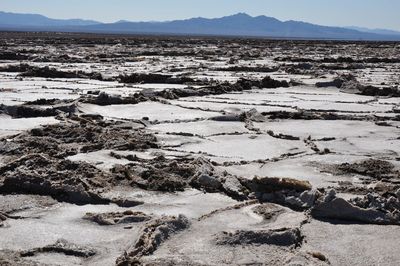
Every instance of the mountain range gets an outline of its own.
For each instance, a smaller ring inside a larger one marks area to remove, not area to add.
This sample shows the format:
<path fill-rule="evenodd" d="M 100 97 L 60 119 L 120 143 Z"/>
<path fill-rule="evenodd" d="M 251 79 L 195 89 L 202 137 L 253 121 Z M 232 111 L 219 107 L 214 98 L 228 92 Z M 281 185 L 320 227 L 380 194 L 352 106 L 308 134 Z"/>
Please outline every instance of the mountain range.
<path fill-rule="evenodd" d="M 244 13 L 239 13 L 234 15 L 210 19 L 201 17 L 182 20 L 177 20 L 161 22 L 132 22 L 123 20 L 113 23 L 103 23 L 91 20 L 73 19 L 66 20 L 52 19 L 41 15 L 33 14 L 20 14 L 0 12 L 0 30 L 33 31 L 81 32 L 88 33 L 138 34 L 183 35 L 207 35 L 282 38 L 319 39 L 358 40 L 383 40 L 400 41 L 400 32 L 385 30 L 373 30 L 364 28 L 352 27 L 336 27 L 322 26 L 299 21 L 281 21 L 273 17 L 261 16 L 253 17 Z"/>
<path fill-rule="evenodd" d="M 2 12 L 0 10 L 0 27 L 4 29 L 8 27 L 13 28 L 19 28 L 23 29 L 26 28 L 28 29 L 34 27 L 57 27 L 80 26 L 85 26 L 90 25 L 99 24 L 100 22 L 90 20 L 74 19 L 63 20 L 59 19 L 52 19 L 45 16 L 40 15 L 36 14 L 21 14 Z"/>

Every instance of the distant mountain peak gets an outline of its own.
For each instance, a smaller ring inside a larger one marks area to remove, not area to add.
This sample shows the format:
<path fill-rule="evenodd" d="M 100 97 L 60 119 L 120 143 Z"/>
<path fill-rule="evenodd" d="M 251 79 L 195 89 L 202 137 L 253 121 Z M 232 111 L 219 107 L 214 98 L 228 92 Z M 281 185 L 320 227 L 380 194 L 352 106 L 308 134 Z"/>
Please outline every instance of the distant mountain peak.
<path fill-rule="evenodd" d="M 232 15 L 228 17 L 233 17 L 240 18 L 238 17 L 245 18 L 254 18 L 248 14 L 243 12 L 238 12 L 240 13 L 237 13 L 233 15 Z"/>
<path fill-rule="evenodd" d="M 126 20 L 119 20 L 114 23 L 130 23 L 130 21 Z"/>

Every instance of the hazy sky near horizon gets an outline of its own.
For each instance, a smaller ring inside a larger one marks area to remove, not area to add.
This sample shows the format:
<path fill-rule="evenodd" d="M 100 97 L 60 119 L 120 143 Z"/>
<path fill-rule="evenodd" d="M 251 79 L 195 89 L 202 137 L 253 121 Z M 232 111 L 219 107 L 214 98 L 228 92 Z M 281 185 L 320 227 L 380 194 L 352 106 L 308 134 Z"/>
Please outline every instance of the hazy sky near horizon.
<path fill-rule="evenodd" d="M 119 20 L 142 21 L 161 21 L 177 19 L 182 19 L 201 16 L 211 18 L 229 15 L 240 12 L 244 12 L 254 16 L 261 15 L 271 16 L 283 20 L 299 20 L 322 25 L 337 26 L 357 26 L 373 28 L 382 28 L 400 30 L 400 0 L 0 0 L 0 10 L 19 13 L 36 13 L 48 16 L 52 18 L 77 18 L 92 19 L 103 22 L 113 22 Z"/>

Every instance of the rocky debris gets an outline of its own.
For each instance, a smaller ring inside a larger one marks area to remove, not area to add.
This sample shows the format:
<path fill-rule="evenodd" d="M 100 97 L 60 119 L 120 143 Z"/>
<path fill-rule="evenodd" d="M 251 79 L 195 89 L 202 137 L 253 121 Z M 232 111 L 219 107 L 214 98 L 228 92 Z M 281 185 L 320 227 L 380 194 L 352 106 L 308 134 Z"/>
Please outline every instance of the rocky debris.
<path fill-rule="evenodd" d="M 90 248 L 70 243 L 67 241 L 63 239 L 59 239 L 55 244 L 49 245 L 44 247 L 36 248 L 30 250 L 24 251 L 21 252 L 21 256 L 24 257 L 31 257 L 41 253 L 61 253 L 70 256 L 74 256 L 84 258 L 88 258 L 93 256 L 97 254 L 98 253 L 94 250 Z"/>
<path fill-rule="evenodd" d="M 287 81 L 283 80 L 284 81 L 275 80 L 268 76 L 261 80 L 261 88 L 272 88 L 285 87 L 289 87 L 289 83 Z"/>
<path fill-rule="evenodd" d="M 260 134 L 262 133 L 260 129 L 256 127 L 255 127 L 253 122 L 265 122 L 266 120 L 266 118 L 255 109 L 254 108 L 246 112 L 241 113 L 239 117 L 241 121 L 245 123 L 245 128 L 258 134 Z"/>
<path fill-rule="evenodd" d="M 398 196 L 399 189 L 396 194 L 391 196 L 385 197 L 381 196 L 377 194 L 369 193 L 363 197 L 357 197 L 350 200 L 351 203 L 361 208 L 366 209 L 372 208 L 384 211 L 391 214 L 389 215 L 400 222 L 400 200 Z"/>
<path fill-rule="evenodd" d="M 215 71 L 220 71 L 239 72 L 259 72 L 264 73 L 275 72 L 279 70 L 279 67 L 261 66 L 229 66 L 231 67 L 218 68 L 212 69 Z"/>
<path fill-rule="evenodd" d="M 110 200 L 102 197 L 101 193 L 117 183 L 122 184 L 132 182 L 128 180 L 119 180 L 89 164 L 84 162 L 70 162 L 66 157 L 82 152 L 87 152 L 110 148 L 118 150 L 144 150 L 151 147 L 157 147 L 155 136 L 128 126 L 121 122 L 105 121 L 97 117 L 82 116 L 84 117 L 73 117 L 60 124 L 45 126 L 41 128 L 36 128 L 21 134 L 9 140 L 0 140 L 0 154 L 8 156 L 8 162 L 0 168 L 1 184 L 0 191 L 7 192 L 36 194 L 41 195 L 48 195 L 58 200 L 79 204 L 107 204 L 112 202 L 125 207 L 141 204 L 138 202 L 134 202 L 121 199 Z"/>
<path fill-rule="evenodd" d="M 47 66 L 43 67 L 29 66 L 24 69 L 25 71 L 18 76 L 25 77 L 32 77 L 53 78 L 81 78 L 90 79 L 103 80 L 102 74 L 98 73 L 86 73 L 81 71 L 69 72 L 58 70 L 54 68 L 51 68 Z"/>
<path fill-rule="evenodd" d="M 313 110 L 300 110 L 295 112 L 281 111 L 275 111 L 261 114 L 267 117 L 266 118 L 274 120 L 281 119 L 304 120 L 373 120 L 378 119 L 375 117 L 367 117 L 369 116 L 360 117 L 353 115 L 348 115 L 338 114 L 334 112 L 334 110 L 321 111 Z"/>
<path fill-rule="evenodd" d="M 332 81 L 324 82 L 320 82 L 316 83 L 316 87 L 331 87 L 331 86 L 339 88 L 341 92 L 357 94 L 369 96 L 385 96 L 400 97 L 400 90 L 395 87 L 384 87 L 380 88 L 375 86 L 369 85 L 364 85 L 359 82 L 353 75 L 349 74 L 339 76 Z"/>
<path fill-rule="evenodd" d="M 240 120 L 244 122 L 250 122 L 248 121 L 255 122 L 265 122 L 266 118 L 260 113 L 255 109 L 254 108 L 246 112 L 243 112 L 240 116 Z"/>
<path fill-rule="evenodd" d="M 383 96 L 400 97 L 400 91 L 398 88 L 394 87 L 383 87 L 381 88 L 370 85 L 364 85 L 355 79 L 354 80 L 350 80 L 346 82 L 344 82 L 340 88 L 342 92 L 359 94 L 369 96 Z"/>
<path fill-rule="evenodd" d="M 41 117 L 45 117 L 56 116 L 61 114 L 70 115 L 77 113 L 77 104 L 74 102 L 69 102 L 56 104 L 53 106 L 46 108 L 41 108 L 36 105 L 40 105 L 45 100 L 39 100 L 32 103 L 27 103 L 23 105 L 15 105 L 10 106 L 0 105 L 0 114 L 3 113 L 9 115 L 14 118 L 26 118 Z"/>
<path fill-rule="evenodd" d="M 370 177 L 379 180 L 383 179 L 388 180 L 396 178 L 399 179 L 400 177 L 400 171 L 396 170 L 394 165 L 390 162 L 382 160 L 372 159 L 363 160 L 358 162 L 352 163 L 345 163 L 337 165 L 333 165 L 324 167 L 324 171 L 331 172 L 331 173 L 343 175 L 348 174 L 357 174 Z"/>
<path fill-rule="evenodd" d="M 174 77 L 171 75 L 156 74 L 148 73 L 150 74 L 140 73 L 134 73 L 130 75 L 120 75 L 118 78 L 119 82 L 124 83 L 154 83 L 181 84 L 193 82 L 194 82 L 194 80 L 188 77 Z"/>
<path fill-rule="evenodd" d="M 311 214 L 314 218 L 325 219 L 331 219 L 352 222 L 356 222 L 387 225 L 389 224 L 400 225 L 400 201 L 393 197 L 386 199 L 376 195 L 368 195 L 363 198 L 357 198 L 347 202 L 345 199 L 336 197 L 334 190 L 331 190 L 327 192 L 325 196 L 319 199 L 311 210 Z"/>
<path fill-rule="evenodd" d="M 280 133 L 279 134 L 275 134 L 272 130 L 268 130 L 267 133 L 269 135 L 272 137 L 280 139 L 291 140 L 300 140 L 300 138 L 298 137 L 293 136 Z"/>
<path fill-rule="evenodd" d="M 29 101 L 22 105 L 29 106 L 42 106 L 46 105 L 50 106 L 66 104 L 75 102 L 75 100 L 61 100 L 56 98 L 50 99 L 45 98 L 41 98 L 33 101 Z"/>
<path fill-rule="evenodd" d="M 81 97 L 79 102 L 94 104 L 102 106 L 112 105 L 129 104 L 137 104 L 148 100 L 148 98 L 139 93 L 136 93 L 131 96 L 125 97 L 120 96 L 116 95 L 110 95 L 104 92 L 100 92 L 97 96 L 93 97 L 94 96 L 89 96 Z"/>
<path fill-rule="evenodd" d="M 251 180 L 246 181 L 242 180 L 246 187 L 248 187 L 252 192 L 265 193 L 271 193 L 279 191 L 286 190 L 301 192 L 307 191 L 312 189 L 311 184 L 307 181 L 303 181 L 290 178 L 266 177 L 260 178 L 256 177 Z"/>
<path fill-rule="evenodd" d="M 316 75 L 321 71 L 317 71 L 319 70 L 318 67 L 314 67 L 314 65 L 309 63 L 297 63 L 299 64 L 289 63 L 291 64 L 287 64 L 281 65 L 280 70 L 281 70 L 289 74 L 296 75 Z"/>
<path fill-rule="evenodd" d="M 30 65 L 23 63 L 19 63 L 21 64 L 13 65 L 8 65 L 1 67 L 0 68 L 0 72 L 24 72 L 30 69 Z"/>
<path fill-rule="evenodd" d="M 131 249 L 126 251 L 122 256 L 117 259 L 116 264 L 120 266 L 131 265 L 136 265 L 140 264 L 141 257 L 146 256 L 151 254 L 165 241 L 172 235 L 180 231 L 187 229 L 190 225 L 189 219 L 182 215 L 177 216 L 179 217 L 171 216 L 165 216 L 161 218 L 148 222 L 144 227 L 137 242 Z"/>
<path fill-rule="evenodd" d="M 317 59 L 304 57 L 293 57 L 289 56 L 287 57 L 278 57 L 274 58 L 275 61 L 286 62 L 284 61 L 297 62 L 306 62 L 327 63 L 367 63 L 371 64 L 376 63 L 396 63 L 400 62 L 400 58 L 392 57 L 394 58 L 372 57 L 367 56 L 362 58 L 344 57 L 341 56 L 337 57 L 326 57 Z"/>
<path fill-rule="evenodd" d="M 180 160 L 168 160 L 163 157 L 152 160 L 139 161 L 123 166 L 116 166 L 110 171 L 120 179 L 128 179 L 132 180 L 132 184 L 141 188 L 149 190 L 166 191 L 172 192 L 177 191 L 183 191 L 187 186 L 190 179 L 194 174 L 195 170 L 195 166 L 192 164 L 192 160 L 188 160 L 184 159 Z"/>
<path fill-rule="evenodd" d="M 195 160 L 196 161 L 198 166 L 195 171 L 191 181 L 192 186 L 198 187 L 203 189 L 209 192 L 216 192 L 222 190 L 222 178 L 221 173 L 218 173 L 210 161 L 206 159 L 200 157 Z"/>
<path fill-rule="evenodd" d="M 0 168 L 0 174 L 3 178 L 3 183 L 0 187 L 0 191 L 4 193 L 22 193 L 44 195 L 48 195 L 60 201 L 64 201 L 79 204 L 105 204 L 110 201 L 103 198 L 99 195 L 105 188 L 109 187 L 111 178 L 93 166 L 83 162 L 73 162 L 66 160 L 57 160 L 43 154 L 30 154 L 22 157 Z"/>
<path fill-rule="evenodd" d="M 142 160 L 138 158 L 131 163 L 123 166 L 119 165 L 112 168 L 111 172 L 115 175 L 117 179 L 126 180 L 132 180 L 132 185 L 148 190 L 165 191 L 171 192 L 182 191 L 189 186 L 209 192 L 222 192 L 234 198 L 241 199 L 245 199 L 244 188 L 236 177 L 224 172 L 218 171 L 210 161 L 202 157 L 192 158 L 166 159 L 163 155 L 151 160 Z"/>
<path fill-rule="evenodd" d="M 286 197 L 284 201 L 286 205 L 287 205 L 295 209 L 308 209 L 314 206 L 316 201 L 319 197 L 322 194 L 317 190 L 311 190 L 309 191 L 305 191 L 298 195 L 290 195 Z"/>
<path fill-rule="evenodd" d="M 227 115 L 217 116 L 216 116 L 209 118 L 209 120 L 221 122 L 237 122 L 242 121 L 241 117 L 239 115 L 231 114 L 225 114 Z"/>
<path fill-rule="evenodd" d="M 205 86 L 200 88 L 195 89 L 191 88 L 179 89 L 167 89 L 156 93 L 157 96 L 168 99 L 176 99 L 186 97 L 199 96 L 214 95 L 218 95 L 233 92 L 239 92 L 248 90 L 264 88 L 268 88 L 289 87 L 289 83 L 286 81 L 281 81 L 273 79 L 268 76 L 260 80 L 239 79 L 236 83 L 232 84 L 228 82 L 221 83 L 216 85 L 209 86 Z"/>
<path fill-rule="evenodd" d="M 257 214 L 263 217 L 264 219 L 265 220 L 270 222 L 273 221 L 276 217 L 285 212 L 285 209 L 279 205 L 274 204 L 270 203 L 263 203 L 252 208 L 252 211 Z"/>
<path fill-rule="evenodd" d="M 140 212 L 136 212 L 129 210 L 122 212 L 99 213 L 86 213 L 86 215 L 82 218 L 93 222 L 94 222 L 100 225 L 112 225 L 121 224 L 138 223 L 150 220 L 151 216 L 144 214 L 146 213 Z"/>
<path fill-rule="evenodd" d="M 312 150 L 318 154 L 321 155 L 329 154 L 330 152 L 331 151 L 327 148 L 325 148 L 322 150 L 320 149 L 311 138 L 311 136 L 310 136 L 306 139 L 304 139 L 304 143 Z"/>
<path fill-rule="evenodd" d="M 104 149 L 127 150 L 142 150 L 158 147 L 156 138 L 152 134 L 146 133 L 142 130 L 129 127 L 127 123 L 95 119 L 87 117 L 76 117 L 76 116 L 65 120 L 65 122 L 59 124 L 49 125 L 39 128 L 32 129 L 17 136 L 10 140 L 0 140 L 0 154 L 11 156 L 21 156 L 32 153 L 41 153 L 49 155 L 56 158 L 64 158 L 82 152 L 84 153 Z"/>
<path fill-rule="evenodd" d="M 332 81 L 322 82 L 318 82 L 314 85 L 319 88 L 331 87 L 335 87 L 340 88 L 342 85 L 344 81 L 340 78 L 336 78 Z"/>
<path fill-rule="evenodd" d="M 297 210 L 310 210 L 312 217 L 319 219 L 339 220 L 342 221 L 389 225 L 387 224 L 400 225 L 400 195 L 399 191 L 386 197 L 376 194 L 368 194 L 367 196 L 354 198 L 348 201 L 342 198 L 336 197 L 336 191 L 332 189 L 327 191 L 311 190 L 306 190 L 300 193 L 292 190 L 283 189 L 272 192 L 269 189 L 267 193 L 261 192 L 259 188 L 255 194 L 261 202 L 274 202 L 291 208 Z M 269 213 L 268 208 L 261 205 L 252 210 L 261 215 L 265 213 L 267 218 L 272 217 L 279 214 L 279 210 L 272 209 Z"/>
<path fill-rule="evenodd" d="M 216 236 L 216 244 L 221 245 L 260 245 L 264 244 L 268 245 L 287 246 L 299 247 L 302 245 L 303 237 L 299 228 L 281 228 L 282 229 L 252 231 L 250 230 L 238 230 L 234 232 L 223 232 Z"/>
<path fill-rule="evenodd" d="M 321 194 L 318 190 L 313 190 L 311 185 L 308 181 L 304 181 L 288 178 L 272 178 L 266 177 L 262 178 L 256 177 L 252 180 L 247 180 L 241 179 L 241 183 L 252 193 L 248 197 L 255 197 L 261 202 L 270 202 L 280 204 L 296 210 L 306 210 L 312 207 Z"/>

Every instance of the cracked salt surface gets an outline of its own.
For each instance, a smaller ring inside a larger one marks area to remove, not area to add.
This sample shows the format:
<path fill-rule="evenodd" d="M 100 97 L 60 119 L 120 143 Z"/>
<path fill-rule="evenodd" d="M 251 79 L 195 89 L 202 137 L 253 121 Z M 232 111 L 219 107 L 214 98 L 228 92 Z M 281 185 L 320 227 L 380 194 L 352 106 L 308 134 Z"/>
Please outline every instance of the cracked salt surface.
<path fill-rule="evenodd" d="M 93 73 L 92 78 L 58 78 L 22 77 L 19 72 L 0 72 L 0 263 L 11 261 L 11 265 L 32 263 L 62 265 L 112 265 L 124 259 L 159 265 L 259 265 L 398 265 L 400 251 L 396 241 L 398 225 L 371 225 L 379 222 L 366 215 L 369 211 L 383 211 L 390 223 L 396 223 L 396 207 L 399 203 L 400 165 L 399 113 L 400 99 L 393 89 L 390 95 L 379 96 L 377 91 L 346 93 L 335 87 L 318 88 L 315 83 L 347 78 L 350 73 L 363 85 L 398 88 L 400 72 L 399 63 L 382 63 L 385 59 L 397 57 L 399 46 L 394 43 L 359 43 L 188 38 L 82 36 L 72 39 L 70 35 L 35 34 L 1 33 L 3 46 L 13 54 L 23 54 L 26 60 L 1 60 L 0 69 L 17 68 L 21 62 L 37 68 L 49 67 L 70 73 Z M 170 75 L 194 80 L 180 84 L 154 83 L 122 83 L 119 77 L 133 73 Z M 62 238 L 72 244 L 76 253 L 79 245 L 96 252 L 87 258 L 64 253 L 43 251 L 24 258 L 21 252 L 53 245 Z M 241 79 L 261 80 L 268 75 L 275 80 L 294 80 L 288 88 L 260 88 L 239 86 L 236 82 Z M 127 224 L 102 225 L 84 218 L 88 212 L 113 217 L 133 215 Z M 323 209 L 324 204 L 347 203 L 348 218 L 339 210 Z M 340 220 L 324 219 L 313 214 L 313 207 L 320 207 L 321 214 L 335 214 Z M 85 196 L 100 204 L 73 205 L 74 200 Z M 133 222 L 134 212 L 142 212 L 151 218 L 147 221 Z M 110 104 L 104 95 L 112 95 L 116 101 L 129 99 L 129 104 Z M 62 173 L 68 170 L 72 172 L 77 166 L 84 172 L 69 177 Z M 358 63 L 343 63 L 338 59 L 344 54 Z M 149 133 L 140 143 L 127 136 L 138 137 Z M 57 201 L 49 197 L 49 185 L 53 194 L 57 189 Z M 98 96 L 105 98 L 103 105 L 95 105 Z M 62 125 L 67 125 L 71 132 L 62 131 Z M 365 198 L 357 206 L 357 197 Z M 272 69 L 268 74 L 258 69 Z"/>

